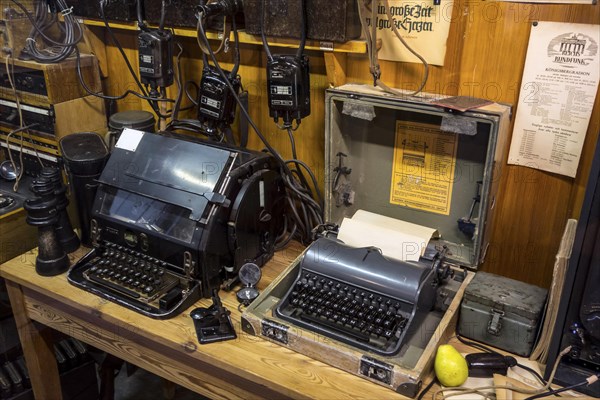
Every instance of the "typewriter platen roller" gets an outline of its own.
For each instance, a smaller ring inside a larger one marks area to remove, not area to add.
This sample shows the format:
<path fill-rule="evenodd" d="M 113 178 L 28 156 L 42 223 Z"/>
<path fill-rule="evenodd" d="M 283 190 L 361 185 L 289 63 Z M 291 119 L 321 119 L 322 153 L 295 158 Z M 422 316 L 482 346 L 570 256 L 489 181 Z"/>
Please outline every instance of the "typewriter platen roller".
<path fill-rule="evenodd" d="M 403 342 L 419 324 L 423 316 L 434 307 L 438 278 L 435 263 L 407 262 L 386 259 L 377 248 L 353 248 L 333 239 L 321 238 L 314 242 L 307 250 L 300 264 L 298 276 L 276 309 L 276 314 L 282 319 L 304 328 L 324 335 L 356 347 L 384 355 L 392 355 L 398 352 Z"/>

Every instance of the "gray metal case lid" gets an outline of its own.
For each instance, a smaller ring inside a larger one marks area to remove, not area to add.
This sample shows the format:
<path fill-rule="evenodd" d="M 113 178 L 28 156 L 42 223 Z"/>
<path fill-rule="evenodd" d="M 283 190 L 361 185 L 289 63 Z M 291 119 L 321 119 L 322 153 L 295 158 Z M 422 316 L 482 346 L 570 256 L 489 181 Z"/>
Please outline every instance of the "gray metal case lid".
<path fill-rule="evenodd" d="M 511 107 L 496 103 L 461 113 L 452 112 L 433 103 L 447 96 L 422 93 L 417 96 L 395 96 L 367 85 L 350 84 L 326 90 L 325 164 L 325 220 L 338 224 L 346 217 L 351 217 L 356 209 L 360 209 L 438 229 L 442 240 L 429 242 L 437 247 L 447 246 L 451 249 L 448 259 L 455 264 L 475 270 L 484 259 L 489 242 L 488 233 L 491 222 L 491 215 L 499 180 L 496 160 L 503 159 L 505 137 Z M 390 204 L 388 200 L 395 133 L 390 127 L 391 120 L 406 117 L 405 122 L 425 122 L 440 127 L 440 131 L 457 134 L 457 174 L 463 171 L 467 179 L 453 179 L 452 204 L 449 215 L 436 214 L 422 210 Z M 335 204 L 334 195 L 331 183 L 335 182 L 335 169 L 339 165 L 340 153 L 344 155 L 344 166 L 359 172 L 347 178 L 354 192 L 352 205 L 339 207 Z M 467 215 L 477 189 L 475 181 L 482 181 L 475 233 L 472 239 L 459 232 L 457 220 Z"/>
<path fill-rule="evenodd" d="M 479 304 L 491 308 L 501 308 L 499 311 L 509 312 L 532 320 L 540 319 L 541 311 L 545 304 L 547 294 L 547 290 L 527 283 L 485 272 L 478 272 L 472 281 L 465 290 L 464 300 Z"/>

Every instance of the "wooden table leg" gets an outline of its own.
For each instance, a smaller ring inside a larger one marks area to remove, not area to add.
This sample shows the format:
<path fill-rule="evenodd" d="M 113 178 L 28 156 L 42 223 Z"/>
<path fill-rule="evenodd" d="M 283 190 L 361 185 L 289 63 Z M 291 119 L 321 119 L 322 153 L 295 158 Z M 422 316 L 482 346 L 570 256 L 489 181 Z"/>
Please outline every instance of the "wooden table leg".
<path fill-rule="evenodd" d="M 14 282 L 6 281 L 7 290 L 10 300 L 26 363 L 29 373 L 32 387 L 35 399 L 49 399 L 58 400 L 62 399 L 60 379 L 56 359 L 54 353 L 50 328 L 35 325 L 27 314 L 22 287 Z"/>

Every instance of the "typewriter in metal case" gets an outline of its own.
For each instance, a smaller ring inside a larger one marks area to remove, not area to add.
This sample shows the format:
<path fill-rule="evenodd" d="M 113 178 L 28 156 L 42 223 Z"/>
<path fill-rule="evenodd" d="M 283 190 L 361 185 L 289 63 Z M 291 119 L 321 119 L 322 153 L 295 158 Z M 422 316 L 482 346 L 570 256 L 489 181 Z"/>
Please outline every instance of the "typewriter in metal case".
<path fill-rule="evenodd" d="M 212 289 L 218 287 L 222 282 L 235 277 L 238 269 L 246 262 L 253 262 L 261 266 L 272 256 L 275 238 L 280 225 L 282 186 L 275 160 L 269 155 L 207 142 L 196 142 L 186 139 L 126 130 L 115 147 L 99 180 L 99 185 L 92 211 L 91 230 L 93 249 L 68 271 L 68 279 L 72 284 L 151 317 L 166 318 L 176 315 L 202 297 L 210 297 Z"/>
<path fill-rule="evenodd" d="M 443 256 L 436 254 L 434 263 L 402 262 L 386 259 L 376 248 L 352 248 L 329 238 L 320 238 L 309 247 L 300 262 L 300 268 L 295 281 L 274 311 L 278 317 L 295 325 L 311 330 L 361 349 L 384 355 L 393 355 L 398 352 L 402 343 L 422 321 L 425 314 L 433 309 L 437 288 L 449 271 L 443 264 Z"/>
<path fill-rule="evenodd" d="M 370 246 L 350 246 L 336 238 L 335 231 L 327 232 L 306 249 L 242 314 L 242 330 L 258 336 L 411 397 L 416 396 L 432 365 L 438 345 L 445 342 L 454 331 L 462 295 L 486 253 L 495 199 L 498 188 L 498 167 L 505 154 L 510 114 L 510 106 L 489 103 L 477 108 L 459 112 L 452 108 L 463 99 L 446 99 L 429 94 L 397 97 L 365 85 L 347 85 L 326 91 L 325 174 L 325 219 L 334 225 L 354 216 L 359 210 L 435 229 L 440 236 L 431 237 L 417 261 L 400 261 Z M 368 230 L 358 234 L 370 238 Z"/>

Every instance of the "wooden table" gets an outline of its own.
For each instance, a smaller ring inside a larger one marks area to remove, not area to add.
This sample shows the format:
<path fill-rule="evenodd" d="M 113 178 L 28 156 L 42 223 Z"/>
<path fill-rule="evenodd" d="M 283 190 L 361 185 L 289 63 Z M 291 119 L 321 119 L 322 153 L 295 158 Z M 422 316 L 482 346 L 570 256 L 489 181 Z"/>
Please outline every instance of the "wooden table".
<path fill-rule="evenodd" d="M 36 399 L 61 399 L 60 383 L 49 331 L 43 327 L 48 326 L 116 356 L 164 378 L 210 398 L 243 399 L 266 398 L 272 399 L 293 398 L 344 399 L 395 399 L 406 398 L 393 391 L 243 332 L 240 328 L 240 314 L 234 292 L 221 294 L 223 303 L 230 311 L 238 336 L 236 340 L 206 345 L 198 343 L 189 310 L 169 320 L 154 320 L 68 284 L 65 274 L 53 277 L 43 277 L 36 274 L 34 269 L 36 252 L 32 251 L 0 265 L 0 275 L 5 279 Z M 264 267 L 259 289 L 264 289 L 302 250 L 297 244 L 280 252 Z M 211 300 L 202 300 L 193 307 L 208 306 Z M 83 251 L 73 256 L 73 260 L 82 255 Z"/>

